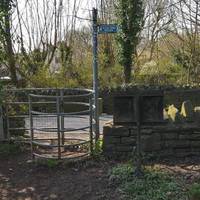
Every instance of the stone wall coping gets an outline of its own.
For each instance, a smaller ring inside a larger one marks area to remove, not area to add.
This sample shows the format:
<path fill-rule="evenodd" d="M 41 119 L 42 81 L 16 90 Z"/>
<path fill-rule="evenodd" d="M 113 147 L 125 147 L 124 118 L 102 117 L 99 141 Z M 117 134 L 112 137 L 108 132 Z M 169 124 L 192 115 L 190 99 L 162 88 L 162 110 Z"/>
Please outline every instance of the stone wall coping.
<path fill-rule="evenodd" d="M 153 131 L 167 132 L 168 131 L 200 131 L 200 124 L 191 123 L 177 124 L 167 123 L 169 124 L 163 124 L 147 126 L 148 125 L 141 126 L 141 129 L 149 129 Z M 126 126 L 114 125 L 114 124 L 110 122 L 105 124 L 105 127 L 107 127 L 119 129 L 137 129 L 137 126 Z"/>
<path fill-rule="evenodd" d="M 193 92 L 200 91 L 200 86 L 196 87 L 192 87 L 188 86 L 184 87 L 176 87 L 172 86 L 172 87 L 156 86 L 132 86 L 125 88 L 121 87 L 115 88 L 106 89 L 102 89 L 101 88 L 100 93 L 113 93 L 124 92 L 128 92 L 137 93 L 139 91 L 151 92 L 152 91 L 161 91 L 161 90 L 165 92 L 175 92 L 173 91 L 180 92 Z"/>

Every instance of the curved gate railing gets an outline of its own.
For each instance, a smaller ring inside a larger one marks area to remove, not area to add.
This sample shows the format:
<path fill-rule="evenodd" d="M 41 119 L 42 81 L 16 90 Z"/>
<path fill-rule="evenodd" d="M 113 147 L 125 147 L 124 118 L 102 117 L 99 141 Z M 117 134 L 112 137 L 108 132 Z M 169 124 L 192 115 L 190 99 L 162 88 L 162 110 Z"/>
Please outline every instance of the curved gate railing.
<path fill-rule="evenodd" d="M 79 89 L 67 89 L 63 90 L 58 90 L 55 95 L 43 95 L 29 94 L 29 108 L 30 122 L 31 144 L 31 150 L 33 158 L 38 157 L 47 158 L 60 159 L 69 158 L 67 159 L 84 157 L 88 155 L 92 152 L 93 148 L 93 141 L 95 132 L 94 127 L 94 117 L 93 113 L 94 109 L 93 100 L 93 91 L 89 90 Z"/>

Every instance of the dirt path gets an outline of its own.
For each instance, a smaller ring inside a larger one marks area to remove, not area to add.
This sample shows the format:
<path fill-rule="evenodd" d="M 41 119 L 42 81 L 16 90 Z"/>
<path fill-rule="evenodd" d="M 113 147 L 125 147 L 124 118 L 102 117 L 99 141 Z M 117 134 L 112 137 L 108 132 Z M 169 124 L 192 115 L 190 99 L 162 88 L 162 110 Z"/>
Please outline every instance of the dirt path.
<path fill-rule="evenodd" d="M 88 162 L 83 165 L 75 166 L 59 166 L 56 168 L 52 169 L 42 166 L 36 166 L 32 164 L 27 162 L 29 154 L 21 154 L 23 155 L 12 157 L 6 158 L 0 158 L 0 200 L 47 200 L 49 199 L 66 200 L 118 200 L 119 196 L 116 191 L 116 189 L 110 186 L 108 180 L 108 176 L 107 176 L 110 164 L 106 163 L 100 163 Z"/>
<path fill-rule="evenodd" d="M 59 200 L 120 200 L 120 195 L 116 188 L 113 184 L 109 184 L 108 175 L 109 170 L 118 163 L 107 161 L 94 161 L 90 160 L 82 163 L 60 165 L 54 168 L 50 168 L 40 165 L 36 165 L 32 163 L 28 162 L 30 158 L 30 152 L 29 152 L 18 155 L 5 158 L 0 157 L 0 200 L 50 200 L 54 199 Z M 165 171 L 168 171 L 178 177 L 182 176 L 185 184 L 189 185 L 194 182 L 200 182 L 200 158 L 191 158 L 182 160 L 168 160 L 165 162 L 154 164 Z"/>

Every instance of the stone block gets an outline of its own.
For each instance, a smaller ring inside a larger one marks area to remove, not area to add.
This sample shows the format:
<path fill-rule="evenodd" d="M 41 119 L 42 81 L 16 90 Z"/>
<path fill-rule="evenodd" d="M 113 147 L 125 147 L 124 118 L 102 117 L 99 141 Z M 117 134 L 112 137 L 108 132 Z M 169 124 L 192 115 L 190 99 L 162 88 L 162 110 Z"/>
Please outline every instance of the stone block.
<path fill-rule="evenodd" d="M 194 133 L 190 134 L 190 140 L 200 140 L 200 133 L 195 132 L 197 133 L 193 132 Z"/>
<path fill-rule="evenodd" d="M 200 135 L 200 129 L 199 131 L 195 130 L 197 131 L 193 131 L 193 135 L 194 134 Z"/>
<path fill-rule="evenodd" d="M 114 152 L 116 149 L 116 145 L 105 145 L 103 142 L 102 150 L 103 148 L 103 152 Z"/>
<path fill-rule="evenodd" d="M 191 151 L 190 156 L 194 156 L 195 157 L 200 156 L 200 151 L 197 152 Z"/>
<path fill-rule="evenodd" d="M 186 133 L 184 134 L 180 134 L 179 137 L 180 140 L 191 140 L 191 134 L 190 133 Z"/>
<path fill-rule="evenodd" d="M 162 138 L 162 140 L 174 140 L 178 139 L 178 133 L 174 132 L 169 132 L 167 133 L 163 133 L 161 134 Z"/>
<path fill-rule="evenodd" d="M 110 151 L 103 151 L 103 155 L 109 159 L 116 159 L 118 156 L 117 157 L 116 152 Z"/>
<path fill-rule="evenodd" d="M 164 149 L 163 148 L 160 152 L 159 150 L 159 156 L 165 158 L 174 156 L 174 152 L 173 149 L 169 149 L 168 148 Z"/>
<path fill-rule="evenodd" d="M 191 146 L 191 144 L 189 140 L 177 140 L 176 143 L 175 148 L 187 148 Z"/>
<path fill-rule="evenodd" d="M 176 157 L 181 157 L 179 158 L 190 156 L 191 154 L 191 148 L 185 148 L 183 149 L 174 149 L 174 153 Z"/>
<path fill-rule="evenodd" d="M 120 126 L 116 126 L 106 125 L 103 127 L 103 135 L 106 136 L 104 135 L 115 136 L 123 136 L 121 137 L 125 136 L 129 136 L 130 134 L 130 130 L 128 128 Z"/>
<path fill-rule="evenodd" d="M 117 146 L 116 147 L 116 151 L 119 152 L 127 152 L 131 153 L 135 150 L 135 146 L 131 145 L 119 145 Z"/>
<path fill-rule="evenodd" d="M 187 148 L 191 146 L 191 144 L 189 140 L 172 140 L 170 141 L 165 141 L 164 146 L 166 148 L 170 148 L 174 149 L 181 148 Z"/>
<path fill-rule="evenodd" d="M 196 147 L 200 147 L 200 141 L 192 141 L 191 142 L 190 141 L 191 145 L 192 148 Z"/>
<path fill-rule="evenodd" d="M 121 144 L 128 145 L 135 145 L 136 143 L 136 138 L 132 137 L 122 137 L 121 140 Z"/>
<path fill-rule="evenodd" d="M 137 129 L 130 129 L 130 136 L 136 137 L 137 135 Z"/>
<path fill-rule="evenodd" d="M 144 152 L 148 152 L 157 151 L 161 149 L 161 138 L 159 133 L 154 133 L 153 135 L 149 136 L 142 136 L 141 140 L 142 149 Z"/>
<path fill-rule="evenodd" d="M 189 147 L 183 149 L 182 148 L 178 148 L 174 149 L 174 153 L 186 153 L 191 152 L 191 148 Z"/>
<path fill-rule="evenodd" d="M 191 151 L 195 153 L 199 153 L 200 156 L 200 147 L 197 146 L 197 147 L 192 146 L 191 149 Z"/>
<path fill-rule="evenodd" d="M 192 155 L 192 152 L 182 152 L 176 153 L 175 151 L 174 156 L 177 158 L 183 158 L 188 157 Z"/>
<path fill-rule="evenodd" d="M 165 141 L 164 144 L 164 148 L 167 148 L 170 149 L 168 148 L 172 149 L 176 147 L 177 141 L 175 140 L 168 140 L 170 141 Z"/>
<path fill-rule="evenodd" d="M 114 144 L 120 144 L 120 140 L 121 142 L 120 137 L 106 136 L 104 136 L 104 140 L 103 140 L 105 145 Z"/>
<path fill-rule="evenodd" d="M 115 136 L 121 136 L 122 137 L 131 135 L 130 134 L 130 130 L 128 128 L 122 127 L 114 127 L 112 130 L 112 135 Z"/>
<path fill-rule="evenodd" d="M 149 129 L 141 129 L 141 134 L 145 135 L 149 135 L 153 133 L 153 129 L 147 128 Z"/>

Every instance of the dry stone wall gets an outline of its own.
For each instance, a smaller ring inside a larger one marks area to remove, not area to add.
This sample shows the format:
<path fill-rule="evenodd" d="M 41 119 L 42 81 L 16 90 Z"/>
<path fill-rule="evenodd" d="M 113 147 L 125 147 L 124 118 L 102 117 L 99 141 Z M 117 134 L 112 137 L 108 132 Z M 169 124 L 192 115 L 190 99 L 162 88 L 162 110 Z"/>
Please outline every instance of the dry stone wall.
<path fill-rule="evenodd" d="M 161 157 L 177 157 L 196 156 L 200 156 L 200 127 L 195 124 L 191 124 L 181 124 L 177 125 L 173 124 L 165 124 L 157 126 L 146 126 L 142 127 L 141 131 L 142 139 L 142 151 L 146 154 L 150 154 Z M 112 158 L 119 157 L 125 157 L 133 154 L 136 147 L 136 143 L 137 127 L 131 127 L 115 126 L 111 123 L 104 125 L 103 136 L 103 151 L 104 155 Z"/>

